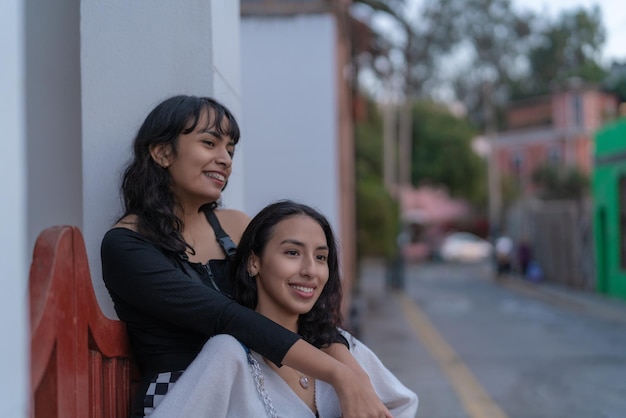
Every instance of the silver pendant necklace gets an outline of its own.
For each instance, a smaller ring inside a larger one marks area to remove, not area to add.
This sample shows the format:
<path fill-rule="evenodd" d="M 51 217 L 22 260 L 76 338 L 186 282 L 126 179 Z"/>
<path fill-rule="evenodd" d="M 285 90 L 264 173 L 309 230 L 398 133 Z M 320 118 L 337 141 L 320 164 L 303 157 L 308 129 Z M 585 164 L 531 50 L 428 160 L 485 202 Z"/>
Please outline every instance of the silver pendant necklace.
<path fill-rule="evenodd" d="M 309 389 L 310 385 L 310 381 L 309 377 L 295 369 L 291 368 L 290 368 L 296 375 L 299 379 L 298 380 L 299 384 L 302 388 L 306 390 Z M 278 375 L 278 370 L 273 366 L 271 362 L 264 358 L 265 363 L 271 368 L 275 370 Z M 284 367 L 287 368 L 287 366 Z"/>
<path fill-rule="evenodd" d="M 304 389 L 308 389 L 309 387 L 309 379 L 306 375 L 302 374 L 301 375 L 299 381 L 300 386 Z"/>

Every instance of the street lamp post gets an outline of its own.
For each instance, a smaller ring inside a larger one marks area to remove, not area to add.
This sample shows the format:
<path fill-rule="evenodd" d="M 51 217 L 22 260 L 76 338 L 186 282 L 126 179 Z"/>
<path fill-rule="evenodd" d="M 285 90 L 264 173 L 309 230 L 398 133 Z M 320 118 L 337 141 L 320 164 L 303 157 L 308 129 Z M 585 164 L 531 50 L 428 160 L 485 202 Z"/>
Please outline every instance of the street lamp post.
<path fill-rule="evenodd" d="M 500 219 L 501 197 L 500 176 L 497 158 L 497 153 L 495 144 L 496 134 L 495 114 L 491 98 L 492 90 L 490 82 L 484 82 L 483 88 L 485 123 L 485 136 L 489 145 L 489 150 L 487 162 L 488 185 L 489 217 L 489 233 L 491 238 L 495 239 L 500 232 Z"/>
<path fill-rule="evenodd" d="M 396 145 L 396 110 L 392 100 L 389 100 L 383 104 L 383 181 L 386 188 L 391 195 L 395 197 L 395 191 L 397 182 Z"/>

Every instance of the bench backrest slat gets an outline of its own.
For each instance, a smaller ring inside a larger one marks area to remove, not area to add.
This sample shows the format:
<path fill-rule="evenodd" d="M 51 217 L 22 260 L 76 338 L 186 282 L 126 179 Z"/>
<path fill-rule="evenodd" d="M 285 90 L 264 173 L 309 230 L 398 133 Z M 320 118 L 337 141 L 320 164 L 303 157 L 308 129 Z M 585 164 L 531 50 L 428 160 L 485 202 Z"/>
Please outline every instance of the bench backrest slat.
<path fill-rule="evenodd" d="M 48 228 L 41 233 L 35 245 L 29 280 L 31 327 L 31 418 L 126 418 L 130 413 L 131 378 L 136 376 L 125 326 L 122 322 L 106 318 L 101 311 L 94 293 L 82 234 L 77 227 L 63 226 Z"/>

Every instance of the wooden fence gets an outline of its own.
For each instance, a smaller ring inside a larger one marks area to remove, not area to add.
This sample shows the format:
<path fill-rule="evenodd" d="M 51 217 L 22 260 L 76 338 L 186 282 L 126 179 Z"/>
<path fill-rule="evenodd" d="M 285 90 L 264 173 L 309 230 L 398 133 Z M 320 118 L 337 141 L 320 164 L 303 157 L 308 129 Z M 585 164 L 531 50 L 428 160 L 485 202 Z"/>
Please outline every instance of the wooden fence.
<path fill-rule="evenodd" d="M 543 271 L 544 279 L 578 288 L 591 290 L 595 288 L 595 278 L 591 206 L 589 202 L 580 202 L 567 200 L 561 201 L 542 201 L 533 199 L 519 202 L 508 210 L 506 216 L 505 233 L 511 236 L 517 244 L 524 238 L 529 242 L 533 259 L 538 262 Z"/>

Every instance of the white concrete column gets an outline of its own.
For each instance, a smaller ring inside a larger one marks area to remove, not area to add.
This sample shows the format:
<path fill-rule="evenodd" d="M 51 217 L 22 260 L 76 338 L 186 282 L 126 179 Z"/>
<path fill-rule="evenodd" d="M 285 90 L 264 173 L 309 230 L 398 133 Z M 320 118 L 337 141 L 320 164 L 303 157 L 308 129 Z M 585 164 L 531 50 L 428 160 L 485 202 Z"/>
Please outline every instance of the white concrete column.
<path fill-rule="evenodd" d="M 0 260 L 3 288 L 0 294 L 0 333 L 2 340 L 0 347 L 0 366 L 3 376 L 0 380 L 0 417 L 26 418 L 28 409 L 28 397 L 29 377 L 28 356 L 29 350 L 28 327 L 27 281 L 29 265 L 27 252 L 26 161 L 25 107 L 24 98 L 24 58 L 25 42 L 23 34 L 24 21 L 23 2 L 19 0 L 3 0 L 0 4 L 0 56 L 3 57 L 0 67 L 0 124 L 3 128 L 3 161 L 0 165 L 0 187 L 3 196 L 0 202 Z"/>
<path fill-rule="evenodd" d="M 79 0 L 60 0 L 53 2 L 46 0 L 26 0 L 24 17 L 26 34 L 25 43 L 25 105 L 28 181 L 27 185 L 28 237 L 29 252 L 33 249 L 34 242 L 43 229 L 56 225 L 74 225 L 82 228 L 82 179 L 81 114 Z"/>

